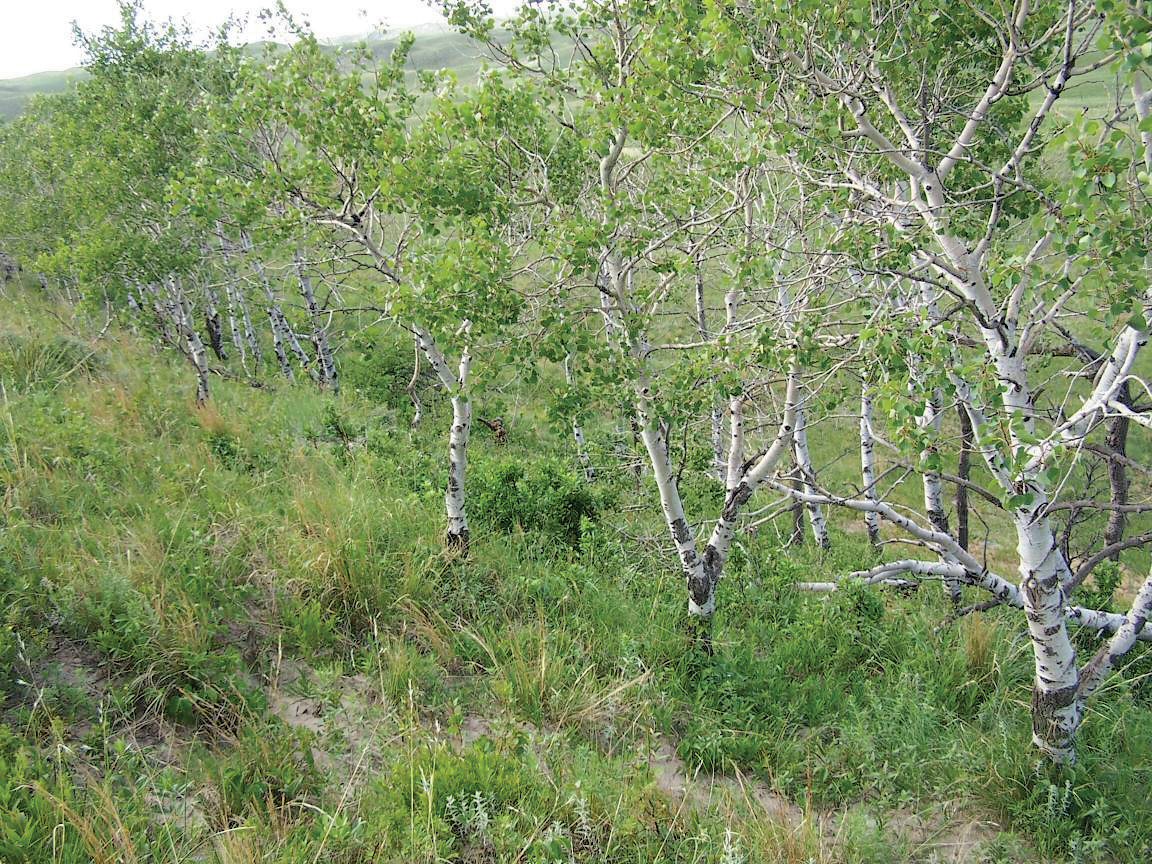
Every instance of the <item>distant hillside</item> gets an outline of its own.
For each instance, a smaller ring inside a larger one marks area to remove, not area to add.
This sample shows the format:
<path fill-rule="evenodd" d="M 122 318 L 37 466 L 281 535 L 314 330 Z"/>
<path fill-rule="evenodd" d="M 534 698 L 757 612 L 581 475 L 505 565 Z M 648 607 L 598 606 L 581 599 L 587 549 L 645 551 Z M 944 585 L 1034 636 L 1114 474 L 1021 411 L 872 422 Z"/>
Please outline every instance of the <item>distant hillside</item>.
<path fill-rule="evenodd" d="M 460 80 L 466 82 L 474 80 L 483 63 L 482 47 L 458 33 L 431 26 L 415 29 L 416 40 L 411 53 L 409 64 L 413 71 L 449 68 L 455 70 Z M 78 67 L 61 71 L 43 72 L 19 78 L 0 80 L 0 118 L 9 119 L 18 115 L 33 95 L 63 92 L 85 75 L 84 70 Z M 376 34 L 365 37 L 348 37 L 330 41 L 333 48 L 347 49 L 360 42 L 365 42 L 375 58 L 385 57 L 394 48 L 399 38 L 397 34 Z"/>
<path fill-rule="evenodd" d="M 81 68 L 76 67 L 60 71 L 48 71 L 17 78 L 0 80 L 0 118 L 9 119 L 18 115 L 32 96 L 38 94 L 51 94 L 65 91 L 85 74 Z"/>

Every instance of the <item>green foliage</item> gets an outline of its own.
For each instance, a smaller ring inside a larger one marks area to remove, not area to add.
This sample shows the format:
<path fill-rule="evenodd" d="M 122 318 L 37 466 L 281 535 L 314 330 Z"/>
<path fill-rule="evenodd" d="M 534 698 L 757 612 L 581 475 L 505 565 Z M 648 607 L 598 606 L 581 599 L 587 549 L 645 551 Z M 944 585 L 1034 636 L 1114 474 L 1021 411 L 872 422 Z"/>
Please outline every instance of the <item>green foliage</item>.
<path fill-rule="evenodd" d="M 388 335 L 365 331 L 355 335 L 344 348 L 341 354 L 341 370 L 345 387 L 351 388 L 373 401 L 394 409 L 408 409 L 410 404 L 407 388 L 413 377 L 415 356 L 411 345 Z M 427 388 L 426 381 L 418 380 L 416 384 L 419 392 Z"/>
<path fill-rule="evenodd" d="M 558 461 L 542 460 L 527 466 L 518 461 L 492 460 L 476 466 L 473 475 L 472 508 L 476 518 L 506 533 L 518 528 L 539 532 L 571 545 L 578 544 L 585 523 L 595 523 L 607 505 L 605 494 Z"/>
<path fill-rule="evenodd" d="M 311 748 L 311 736 L 302 730 L 271 724 L 267 726 L 248 726 L 244 728 L 233 749 L 210 769 L 214 775 L 215 788 L 220 797 L 217 819 L 222 828 L 243 824 L 245 817 L 258 813 L 267 814 L 307 804 L 319 793 L 322 777 L 315 765 Z"/>

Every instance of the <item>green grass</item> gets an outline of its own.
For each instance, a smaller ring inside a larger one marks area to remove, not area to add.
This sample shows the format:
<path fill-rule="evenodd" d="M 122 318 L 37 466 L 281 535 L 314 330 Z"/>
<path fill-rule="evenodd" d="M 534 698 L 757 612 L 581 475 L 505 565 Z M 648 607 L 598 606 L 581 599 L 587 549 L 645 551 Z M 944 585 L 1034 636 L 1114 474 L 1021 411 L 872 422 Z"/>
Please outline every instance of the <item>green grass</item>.
<path fill-rule="evenodd" d="M 794 581 L 843 574 L 874 558 L 857 532 L 836 528 L 833 550 L 781 549 L 770 530 L 739 545 L 723 584 L 712 658 L 696 654 L 684 623 L 683 586 L 667 550 L 652 494 L 623 471 L 588 488 L 576 474 L 567 440 L 506 391 L 498 404 L 480 396 L 478 412 L 499 406 L 512 434 L 504 446 L 478 427 L 472 460 L 473 550 L 464 560 L 441 547 L 445 407 L 428 395 L 423 426 L 411 433 L 406 395 L 372 387 L 410 348 L 384 334 L 345 368 L 346 393 L 335 400 L 302 387 L 215 382 L 210 408 L 194 409 L 187 368 L 140 337 L 113 328 L 96 344 L 68 333 L 69 312 L 13 292 L 0 309 L 0 623 L 0 859 L 7 861 L 665 861 L 918 861 L 977 823 L 968 861 L 1143 861 L 1152 845 L 1149 691 L 1138 668 L 1092 705 L 1075 769 L 1041 769 L 1028 745 L 1030 660 L 1018 616 L 992 614 L 949 625 L 943 594 L 928 587 L 911 597 L 853 589 L 828 597 L 798 594 Z M 665 780 L 676 771 L 717 776 L 717 793 L 685 795 Z M 782 815 L 768 816 L 756 796 L 787 803 Z"/>

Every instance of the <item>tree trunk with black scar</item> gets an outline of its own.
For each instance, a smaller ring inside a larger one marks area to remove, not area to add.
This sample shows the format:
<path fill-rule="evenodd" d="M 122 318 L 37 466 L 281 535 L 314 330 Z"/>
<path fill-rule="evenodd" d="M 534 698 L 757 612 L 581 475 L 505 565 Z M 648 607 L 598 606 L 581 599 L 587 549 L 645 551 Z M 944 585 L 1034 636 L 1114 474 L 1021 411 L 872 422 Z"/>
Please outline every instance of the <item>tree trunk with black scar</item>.
<path fill-rule="evenodd" d="M 447 546 L 451 549 L 467 552 L 469 544 L 469 531 L 465 508 L 465 484 L 467 460 L 467 450 L 471 421 L 471 403 L 465 396 L 454 396 L 451 401 L 452 409 L 452 422 L 449 445 L 449 474 L 445 499 L 448 521 Z"/>
<path fill-rule="evenodd" d="M 217 358 L 222 362 L 227 360 L 223 342 L 223 331 L 218 306 L 218 299 L 213 288 L 205 287 L 204 323 L 210 347 Z"/>
<path fill-rule="evenodd" d="M 970 477 L 973 431 L 970 417 L 962 404 L 957 406 L 961 437 L 957 471 L 958 477 L 963 481 L 968 481 Z M 969 507 L 967 486 L 962 483 L 956 485 L 954 500 L 957 524 L 957 542 L 966 552 L 969 548 Z"/>

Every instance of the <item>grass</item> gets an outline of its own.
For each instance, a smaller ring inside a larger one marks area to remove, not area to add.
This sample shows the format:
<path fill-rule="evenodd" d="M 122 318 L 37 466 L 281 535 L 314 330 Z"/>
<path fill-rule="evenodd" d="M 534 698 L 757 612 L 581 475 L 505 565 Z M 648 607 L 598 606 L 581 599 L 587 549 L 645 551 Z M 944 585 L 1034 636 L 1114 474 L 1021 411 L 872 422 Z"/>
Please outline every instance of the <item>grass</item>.
<path fill-rule="evenodd" d="M 345 369 L 346 393 L 334 400 L 303 386 L 250 387 L 220 379 L 208 409 L 193 408 L 186 366 L 115 326 L 95 344 L 72 335 L 68 311 L 16 292 L 0 303 L 0 687 L 0 859 L 7 861 L 491 861 L 834 862 L 921 861 L 959 847 L 966 861 L 1144 861 L 1150 856 L 1152 724 L 1142 651 L 1090 710 L 1077 767 L 1060 771 L 1040 767 L 1027 744 L 1030 659 L 1018 616 L 994 613 L 949 624 L 942 591 L 906 597 L 853 588 L 824 598 L 796 593 L 792 582 L 856 569 L 875 555 L 847 523 L 835 522 L 833 550 L 783 549 L 770 530 L 741 543 L 723 586 L 712 658 L 691 652 L 681 580 L 666 550 L 652 495 L 623 472 L 586 486 L 561 431 L 553 433 L 528 407 L 504 412 L 511 438 L 504 446 L 478 428 L 473 456 L 473 550 L 466 560 L 441 550 L 445 407 L 428 396 L 424 424 L 410 433 L 407 395 L 367 386 L 393 349 L 386 335 Z"/>

